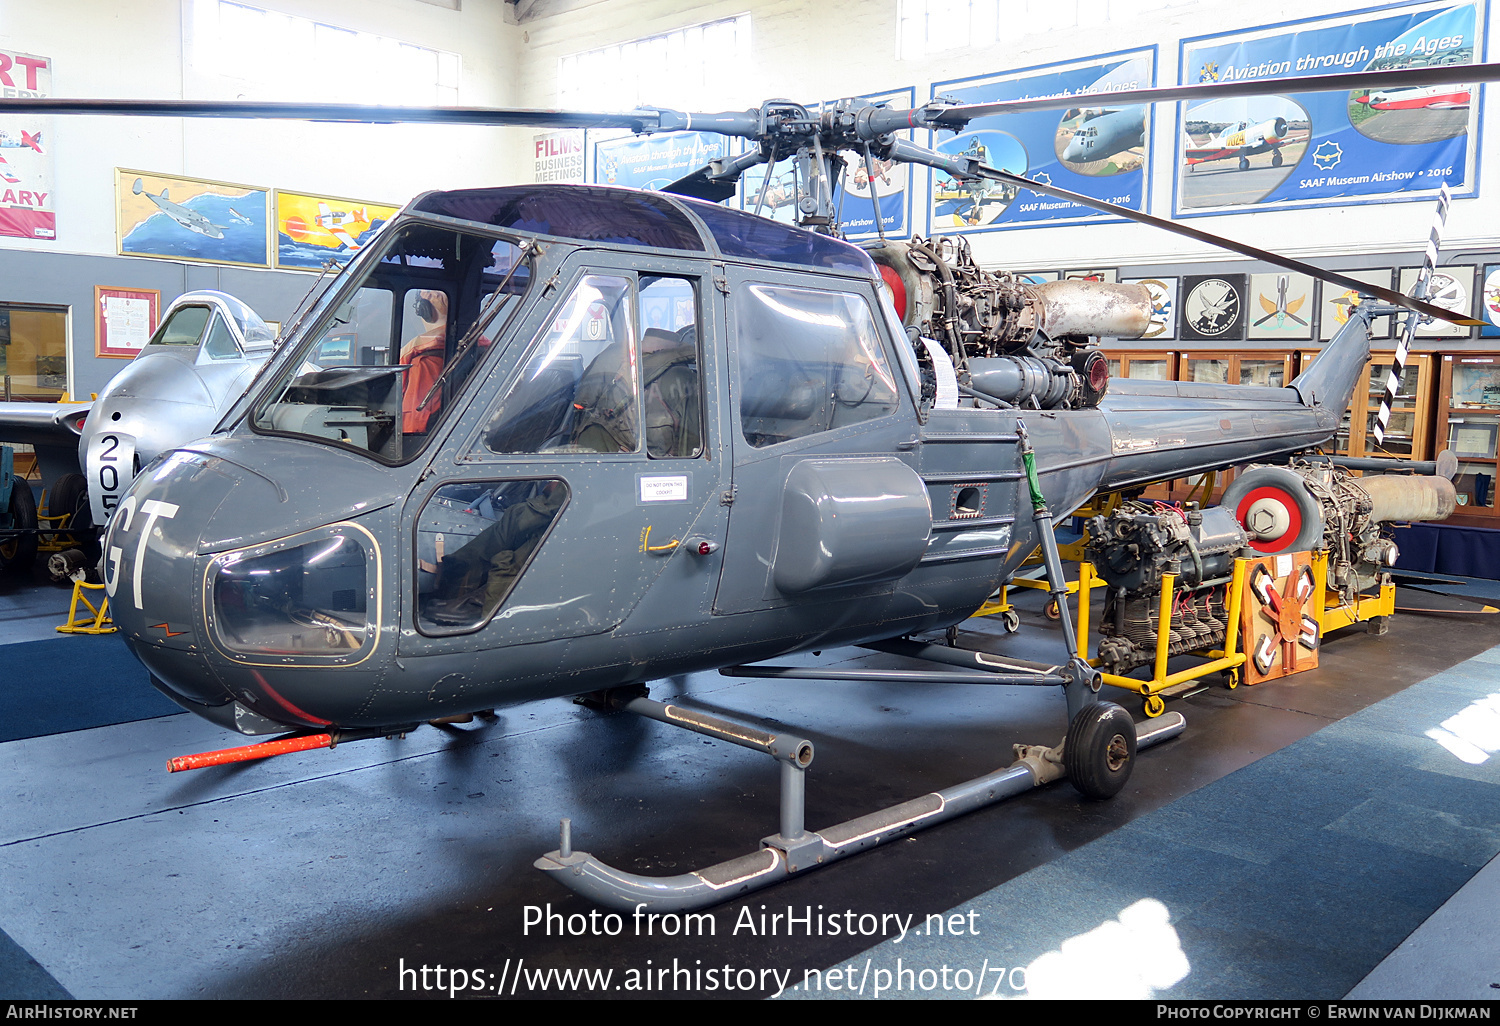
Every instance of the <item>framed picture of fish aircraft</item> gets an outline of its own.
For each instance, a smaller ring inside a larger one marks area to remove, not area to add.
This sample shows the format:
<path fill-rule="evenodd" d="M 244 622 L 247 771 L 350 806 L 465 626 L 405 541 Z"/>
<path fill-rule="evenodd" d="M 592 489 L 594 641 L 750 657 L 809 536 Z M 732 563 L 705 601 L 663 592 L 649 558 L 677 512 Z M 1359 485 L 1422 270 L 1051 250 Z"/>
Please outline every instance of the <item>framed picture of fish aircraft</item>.
<path fill-rule="evenodd" d="M 344 198 L 296 193 L 278 189 L 275 194 L 276 266 L 281 269 L 321 269 L 330 259 L 341 266 L 360 250 L 398 210 L 398 206 Z"/>
<path fill-rule="evenodd" d="M 270 190 L 266 188 L 119 168 L 115 172 L 117 251 L 119 255 L 261 267 L 270 266 Z"/>

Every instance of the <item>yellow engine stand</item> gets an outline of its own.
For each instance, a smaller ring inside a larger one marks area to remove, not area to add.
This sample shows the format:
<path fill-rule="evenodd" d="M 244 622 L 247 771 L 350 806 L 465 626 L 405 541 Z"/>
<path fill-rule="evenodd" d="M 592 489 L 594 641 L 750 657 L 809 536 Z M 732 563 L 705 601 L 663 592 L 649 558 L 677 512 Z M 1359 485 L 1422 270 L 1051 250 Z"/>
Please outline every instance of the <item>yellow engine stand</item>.
<path fill-rule="evenodd" d="M 1325 636 L 1332 631 L 1377 617 L 1394 615 L 1396 586 L 1389 582 L 1382 584 L 1377 595 L 1359 595 L 1353 605 L 1344 604 L 1341 594 L 1327 589 L 1328 554 L 1325 549 L 1313 552 L 1311 567 L 1321 595 L 1315 601 L 1315 614 L 1320 626 L 1320 635 Z"/>
<path fill-rule="evenodd" d="M 1159 693 L 1180 683 L 1201 678 L 1215 672 L 1225 672 L 1228 688 L 1238 687 L 1241 677 L 1240 668 L 1247 658 L 1240 649 L 1239 626 L 1246 560 L 1236 558 L 1229 588 L 1226 631 L 1223 650 L 1205 650 L 1208 662 L 1168 675 L 1167 668 L 1171 617 L 1175 595 L 1176 574 L 1164 574 L 1158 612 L 1158 638 L 1151 678 L 1144 680 L 1104 673 L 1101 680 L 1106 684 L 1133 691 L 1145 697 L 1144 712 L 1149 717 L 1159 717 L 1165 710 L 1165 703 Z M 1085 561 L 1080 564 L 1077 623 L 1078 655 L 1095 667 L 1100 660 L 1088 656 L 1090 621 L 1090 593 L 1098 579 L 1091 563 Z"/>
<path fill-rule="evenodd" d="M 101 600 L 97 608 L 90 600 L 85 591 L 102 591 L 107 587 L 103 584 L 91 584 L 84 581 L 81 572 L 74 579 L 74 585 L 68 621 L 56 628 L 57 632 L 72 634 L 107 634 L 117 631 L 108 615 L 109 598 L 101 595 Z M 78 609 L 80 602 L 86 607 L 91 615 L 79 616 Z"/>

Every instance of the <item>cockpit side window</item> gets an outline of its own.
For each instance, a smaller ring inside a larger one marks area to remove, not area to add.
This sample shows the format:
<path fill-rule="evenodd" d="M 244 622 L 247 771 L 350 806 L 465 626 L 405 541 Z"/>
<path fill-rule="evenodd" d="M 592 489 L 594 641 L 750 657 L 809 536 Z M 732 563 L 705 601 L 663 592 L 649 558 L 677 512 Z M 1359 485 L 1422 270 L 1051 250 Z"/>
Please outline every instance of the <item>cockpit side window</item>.
<path fill-rule="evenodd" d="M 296 358 L 287 361 L 279 381 L 264 392 L 251 422 L 257 430 L 306 436 L 356 448 L 393 463 L 406 462 L 422 450 L 530 286 L 530 263 L 520 243 L 422 223 L 408 223 L 385 240 L 385 249 L 359 285 L 299 340 Z"/>
<path fill-rule="evenodd" d="M 212 360 L 222 360 L 238 358 L 241 354 L 231 329 L 222 314 L 215 313 L 204 342 L 200 358 L 205 356 Z"/>
<path fill-rule="evenodd" d="M 506 454 L 553 452 L 617 453 L 638 451 L 641 439 L 639 392 L 636 369 L 638 357 L 631 278 L 593 273 L 584 277 L 558 306 L 485 429 L 484 442 L 491 452 Z"/>
<path fill-rule="evenodd" d="M 868 301 L 859 294 L 751 283 L 738 289 L 735 298 L 741 423 L 744 436 L 753 447 L 765 447 L 894 413 L 899 401 L 895 381 L 884 354 Z"/>
<path fill-rule="evenodd" d="M 156 331 L 147 345 L 197 346 L 212 313 L 208 306 L 180 306 Z"/>
<path fill-rule="evenodd" d="M 639 281 L 639 322 L 642 326 L 641 349 L 641 371 L 644 427 L 648 454 L 652 459 L 699 456 L 703 451 L 702 399 L 699 328 L 696 283 L 689 279 L 659 276 L 642 276 Z"/>

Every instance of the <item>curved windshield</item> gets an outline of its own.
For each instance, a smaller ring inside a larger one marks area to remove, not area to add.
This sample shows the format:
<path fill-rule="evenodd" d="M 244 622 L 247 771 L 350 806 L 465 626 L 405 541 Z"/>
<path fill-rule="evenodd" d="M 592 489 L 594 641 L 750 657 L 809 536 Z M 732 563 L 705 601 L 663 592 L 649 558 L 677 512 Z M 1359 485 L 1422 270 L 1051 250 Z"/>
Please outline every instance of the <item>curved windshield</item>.
<path fill-rule="evenodd" d="M 356 289 L 343 291 L 340 303 L 326 311 L 321 322 L 301 337 L 295 353 L 280 366 L 280 379 L 264 392 L 253 413 L 252 425 L 258 431 L 298 435 L 353 448 L 392 463 L 406 462 L 423 449 L 512 312 L 518 308 L 531 282 L 528 243 L 473 234 L 442 226 L 409 222 L 392 233 L 379 260 L 368 266 Z"/>

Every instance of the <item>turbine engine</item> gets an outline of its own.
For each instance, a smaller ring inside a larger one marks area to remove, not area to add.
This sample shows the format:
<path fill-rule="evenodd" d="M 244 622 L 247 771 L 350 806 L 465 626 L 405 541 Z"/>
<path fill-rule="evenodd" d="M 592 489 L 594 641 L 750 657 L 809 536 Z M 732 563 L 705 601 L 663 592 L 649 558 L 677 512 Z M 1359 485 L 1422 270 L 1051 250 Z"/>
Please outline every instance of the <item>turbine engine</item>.
<path fill-rule="evenodd" d="M 934 343 L 952 364 L 960 390 L 989 403 L 1049 409 L 1095 407 L 1108 389 L 1108 363 L 1097 347 L 1100 337 L 1138 337 L 1149 328 L 1152 307 L 1148 291 L 1142 286 L 1076 280 L 1026 283 L 1010 273 L 984 270 L 973 259 L 966 239 L 958 236 L 901 242 L 887 241 L 869 248 L 903 324 L 928 344 L 916 346 L 924 375 L 924 399 L 930 402 L 935 396 L 943 356 L 932 352 Z"/>

